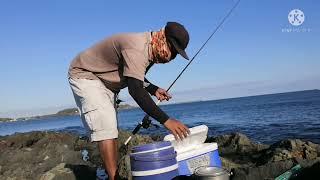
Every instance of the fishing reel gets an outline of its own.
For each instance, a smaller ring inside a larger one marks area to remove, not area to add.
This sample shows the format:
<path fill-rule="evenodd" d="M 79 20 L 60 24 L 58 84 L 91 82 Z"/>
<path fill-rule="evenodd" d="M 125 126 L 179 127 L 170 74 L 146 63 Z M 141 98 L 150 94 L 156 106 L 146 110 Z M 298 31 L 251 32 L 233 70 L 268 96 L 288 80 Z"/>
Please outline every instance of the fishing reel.
<path fill-rule="evenodd" d="M 160 126 L 156 124 L 152 123 L 152 122 L 149 117 L 151 116 L 147 115 L 143 118 L 143 119 L 135 128 L 132 132 L 132 134 L 136 134 L 140 129 L 141 127 L 145 129 L 147 129 L 151 127 L 152 126 L 156 127 L 157 129 L 161 127 Z"/>
<path fill-rule="evenodd" d="M 151 122 L 153 121 L 151 120 L 149 115 L 146 115 L 136 128 L 137 131 L 136 132 L 142 127 L 145 129 L 147 129 L 153 126 L 154 127 L 157 129 L 161 127 L 160 126 Z M 122 100 L 117 98 L 116 100 L 116 104 L 117 108 L 118 108 L 121 102 L 125 102 Z"/>
<path fill-rule="evenodd" d="M 116 108 L 119 108 L 120 107 L 120 103 L 125 101 L 122 100 L 117 98 L 115 104 L 116 102 Z"/>
<path fill-rule="evenodd" d="M 161 127 L 160 126 L 151 122 L 153 121 L 150 119 L 150 116 L 145 116 L 142 121 L 142 126 L 144 129 L 148 129 L 149 127 L 153 126 L 157 129 Z"/>

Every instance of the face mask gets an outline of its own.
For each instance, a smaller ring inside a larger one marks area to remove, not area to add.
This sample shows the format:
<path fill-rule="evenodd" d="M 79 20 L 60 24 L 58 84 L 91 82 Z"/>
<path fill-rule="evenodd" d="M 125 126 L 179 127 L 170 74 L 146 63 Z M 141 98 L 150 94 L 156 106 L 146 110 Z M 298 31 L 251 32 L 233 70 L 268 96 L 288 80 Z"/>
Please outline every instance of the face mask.
<path fill-rule="evenodd" d="M 152 47 L 153 59 L 155 62 L 156 63 L 166 63 L 173 59 L 171 56 L 172 56 L 171 51 L 165 36 L 163 28 L 161 31 L 157 32 L 152 35 L 151 46 Z"/>

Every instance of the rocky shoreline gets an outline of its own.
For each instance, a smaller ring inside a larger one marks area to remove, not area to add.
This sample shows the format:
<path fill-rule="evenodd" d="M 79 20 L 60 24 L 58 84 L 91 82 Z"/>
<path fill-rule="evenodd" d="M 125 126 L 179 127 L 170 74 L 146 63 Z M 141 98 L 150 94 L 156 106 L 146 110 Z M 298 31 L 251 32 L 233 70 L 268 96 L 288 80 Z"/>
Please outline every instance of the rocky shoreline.
<path fill-rule="evenodd" d="M 101 166 L 101 161 L 96 143 L 90 143 L 86 137 L 80 137 L 75 134 L 51 132 L 29 132 L 0 137 L 0 179 L 6 180 L 23 179 L 58 180 L 64 179 L 68 180 L 79 179 L 96 179 L 96 169 Z M 295 139 L 291 139 L 280 141 L 271 145 L 258 144 L 252 141 L 244 135 L 239 133 L 230 134 L 207 138 L 206 142 L 217 142 L 219 147 L 219 151 L 224 167 L 233 172 L 232 179 L 245 179 L 249 180 L 266 179 L 273 179 L 298 164 L 302 167 L 299 173 L 292 179 L 315 179 L 320 178 L 320 145 Z M 130 143 L 129 150 L 132 146 L 159 141 L 161 137 L 154 137 L 138 135 Z M 119 170 L 121 177 L 125 179 L 131 179 L 129 176 L 129 159 L 127 155 L 125 160 L 121 162 Z M 131 134 L 128 132 L 121 131 L 119 137 L 119 143 L 123 143 Z M 88 158 L 83 158 L 83 152 L 88 152 Z M 126 154 L 124 150 L 120 150 L 120 157 Z M 192 179 L 190 178 L 179 178 L 182 179 Z"/>

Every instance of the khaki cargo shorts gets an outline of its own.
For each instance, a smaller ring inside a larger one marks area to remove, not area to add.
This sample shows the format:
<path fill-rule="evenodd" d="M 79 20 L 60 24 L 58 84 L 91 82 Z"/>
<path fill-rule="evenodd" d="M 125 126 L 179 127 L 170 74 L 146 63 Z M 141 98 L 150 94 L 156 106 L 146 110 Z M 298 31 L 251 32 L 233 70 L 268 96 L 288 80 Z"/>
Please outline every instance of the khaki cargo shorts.
<path fill-rule="evenodd" d="M 102 140 L 118 138 L 117 116 L 116 105 L 116 94 L 107 88 L 105 86 L 100 80 L 78 79 L 69 77 L 69 81 L 75 100 L 80 112 L 80 116 L 82 120 L 83 124 L 87 131 L 89 135 L 91 141 L 100 141 Z"/>

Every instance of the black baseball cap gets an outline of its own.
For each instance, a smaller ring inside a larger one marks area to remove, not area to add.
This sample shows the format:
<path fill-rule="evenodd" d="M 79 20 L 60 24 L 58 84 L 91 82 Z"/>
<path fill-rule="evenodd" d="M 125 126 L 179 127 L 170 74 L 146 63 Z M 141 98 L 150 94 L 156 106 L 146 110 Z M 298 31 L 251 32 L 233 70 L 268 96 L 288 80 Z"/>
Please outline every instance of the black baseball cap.
<path fill-rule="evenodd" d="M 190 59 L 185 51 L 185 50 L 189 42 L 189 35 L 187 31 L 184 26 L 176 22 L 167 22 L 166 26 L 165 27 L 165 33 L 166 37 L 170 43 L 181 56 L 188 60 Z"/>

